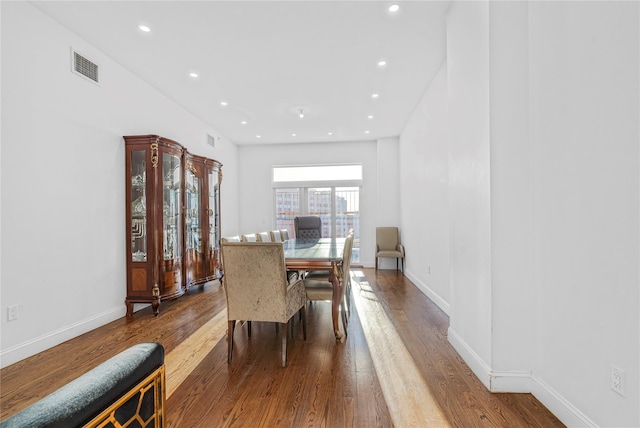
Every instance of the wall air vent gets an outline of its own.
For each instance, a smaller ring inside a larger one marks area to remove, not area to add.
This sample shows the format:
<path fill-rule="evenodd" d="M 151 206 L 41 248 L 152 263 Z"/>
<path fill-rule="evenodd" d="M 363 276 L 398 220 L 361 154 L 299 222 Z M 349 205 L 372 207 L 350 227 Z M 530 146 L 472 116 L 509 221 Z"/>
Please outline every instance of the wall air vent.
<path fill-rule="evenodd" d="M 72 49 L 72 70 L 73 72 L 90 80 L 95 83 L 99 84 L 99 66 L 95 63 L 88 59 L 84 56 L 76 51 Z"/>
<path fill-rule="evenodd" d="M 215 148 L 215 137 L 210 135 L 207 135 L 207 144 L 211 145 L 210 146 Z"/>

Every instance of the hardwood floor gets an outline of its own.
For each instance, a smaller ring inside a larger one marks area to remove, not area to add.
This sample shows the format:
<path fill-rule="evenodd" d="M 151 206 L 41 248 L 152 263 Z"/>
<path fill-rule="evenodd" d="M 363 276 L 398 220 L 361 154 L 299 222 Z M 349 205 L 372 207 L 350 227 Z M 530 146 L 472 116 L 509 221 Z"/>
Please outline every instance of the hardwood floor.
<path fill-rule="evenodd" d="M 405 277 L 395 271 L 354 268 L 353 273 L 353 301 L 347 339 L 336 344 L 332 331 L 330 303 L 316 302 L 307 308 L 308 326 L 307 340 L 303 341 L 300 322 L 296 322 L 293 329 L 294 339 L 289 339 L 287 368 L 280 366 L 280 342 L 273 324 L 253 323 L 252 338 L 248 339 L 246 326 L 236 327 L 233 363 L 227 364 L 226 316 L 224 292 L 217 284 L 210 284 L 201 289 L 194 289 L 180 299 L 162 303 L 159 316 L 154 317 L 150 308 L 137 312 L 132 320 L 121 319 L 8 367 L 0 370 L 0 420 L 8 417 L 135 343 L 146 341 L 159 341 L 165 346 L 167 377 L 167 427 L 269 426 L 292 427 L 387 427 L 391 426 L 470 427 L 558 427 L 565 426 L 530 394 L 492 394 L 484 387 L 447 341 L 448 317 Z"/>

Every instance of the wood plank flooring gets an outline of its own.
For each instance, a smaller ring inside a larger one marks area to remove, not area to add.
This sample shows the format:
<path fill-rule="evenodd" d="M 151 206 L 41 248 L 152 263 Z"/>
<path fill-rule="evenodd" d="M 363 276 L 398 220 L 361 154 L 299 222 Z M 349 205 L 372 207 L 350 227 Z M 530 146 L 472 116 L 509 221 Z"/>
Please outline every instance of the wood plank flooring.
<path fill-rule="evenodd" d="M 247 336 L 246 326 L 236 327 L 234 357 L 231 365 L 227 364 L 226 314 L 224 292 L 216 283 L 191 290 L 182 298 L 162 304 L 157 318 L 148 308 L 136 313 L 132 321 L 123 318 L 32 357 L 0 370 L 0 420 L 8 417 L 135 343 L 146 341 L 159 341 L 165 346 L 167 377 L 167 427 L 388 427 L 392 426 L 465 427 L 558 427 L 565 426 L 530 394 L 491 394 L 481 383 L 447 341 L 448 318 L 403 275 L 394 271 L 354 268 L 353 272 L 353 302 L 347 337 L 337 344 L 332 333 L 330 303 L 316 302 L 307 308 L 308 326 L 307 340 L 303 341 L 300 322 L 293 325 L 293 339 L 289 339 L 287 368 L 280 367 L 280 341 L 273 324 L 254 323 L 251 340 Z"/>

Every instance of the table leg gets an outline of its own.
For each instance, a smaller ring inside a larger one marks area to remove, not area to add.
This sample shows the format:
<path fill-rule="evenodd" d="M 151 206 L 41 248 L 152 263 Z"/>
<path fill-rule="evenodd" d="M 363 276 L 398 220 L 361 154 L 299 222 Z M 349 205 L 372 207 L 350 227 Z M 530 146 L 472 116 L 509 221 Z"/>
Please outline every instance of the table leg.
<path fill-rule="evenodd" d="M 336 262 L 332 262 L 331 269 L 329 272 L 329 280 L 332 284 L 333 288 L 332 299 L 332 319 L 334 332 L 336 339 L 336 341 L 340 341 L 342 337 L 342 334 L 339 329 L 339 311 L 341 296 L 341 285 L 339 279 L 338 279 Z"/>

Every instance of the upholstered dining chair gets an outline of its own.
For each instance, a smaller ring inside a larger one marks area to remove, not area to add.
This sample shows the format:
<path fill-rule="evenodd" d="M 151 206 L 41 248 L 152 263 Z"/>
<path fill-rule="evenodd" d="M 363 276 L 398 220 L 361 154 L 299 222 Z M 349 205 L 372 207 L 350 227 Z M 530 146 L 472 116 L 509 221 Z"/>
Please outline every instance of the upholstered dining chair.
<path fill-rule="evenodd" d="M 241 242 L 257 242 L 257 238 L 256 234 L 243 234 L 241 237 Z"/>
<path fill-rule="evenodd" d="M 350 266 L 353 244 L 353 235 L 348 235 L 345 241 L 343 253 L 343 260 L 339 267 L 338 271 L 340 286 L 340 310 L 343 327 L 346 337 L 347 333 L 348 316 L 347 307 L 347 290 L 350 289 Z M 333 287 L 332 283 L 328 281 L 328 278 L 312 278 L 306 277 L 303 279 L 306 295 L 308 301 L 332 301 L 333 297 Z"/>
<path fill-rule="evenodd" d="M 289 321 L 296 313 L 301 312 L 304 339 L 306 340 L 306 297 L 304 283 L 300 280 L 289 283 L 287 279 L 283 245 L 279 243 L 237 243 L 223 242 L 221 246 L 222 254 L 225 264 L 225 277 L 224 286 L 227 302 L 228 328 L 228 363 L 232 363 L 233 349 L 233 336 L 237 320 L 248 321 L 249 337 L 251 333 L 250 322 L 255 321 L 279 323 L 282 328 L 278 329 L 281 336 L 282 356 L 282 366 L 286 368 L 286 355 L 288 330 L 287 326 Z"/>
<path fill-rule="evenodd" d="M 241 237 L 239 236 L 229 236 L 227 237 L 223 237 L 221 238 L 221 242 L 241 242 Z"/>
<path fill-rule="evenodd" d="M 280 230 L 273 230 L 268 233 L 270 233 L 271 241 L 274 242 L 282 242 L 283 240 L 281 236 Z"/>
<path fill-rule="evenodd" d="M 272 242 L 271 240 L 271 236 L 269 232 L 258 232 L 260 233 L 256 234 L 257 238 L 257 242 Z"/>
<path fill-rule="evenodd" d="M 381 257 L 396 258 L 396 269 L 398 269 L 398 261 L 402 260 L 402 272 L 404 272 L 405 251 L 403 245 L 400 244 L 399 239 L 399 232 L 397 227 L 376 227 L 376 241 L 375 264 L 375 269 L 378 270 L 378 259 Z"/>
<path fill-rule="evenodd" d="M 329 281 L 329 272 L 326 270 L 312 270 L 305 273 L 304 276 L 305 279 L 323 281 Z M 344 294 L 347 312 L 347 321 L 351 312 L 351 280 L 350 276 L 347 276 L 346 286 Z M 350 254 L 348 264 L 349 268 L 350 266 L 353 245 L 353 242 L 349 250 Z M 352 238 L 352 241 L 354 238 L 354 230 L 350 229 L 347 236 Z M 343 261 L 346 256 L 344 252 L 346 249 L 346 239 L 345 241 L 345 248 L 343 251 Z"/>
<path fill-rule="evenodd" d="M 318 216 L 298 216 L 294 218 L 295 233 L 297 238 L 306 239 L 318 239 L 322 237 L 322 219 Z"/>
<path fill-rule="evenodd" d="M 289 234 L 288 229 L 280 229 L 280 233 L 282 241 L 288 241 L 290 238 Z"/>

